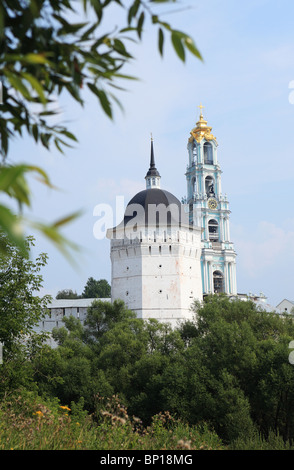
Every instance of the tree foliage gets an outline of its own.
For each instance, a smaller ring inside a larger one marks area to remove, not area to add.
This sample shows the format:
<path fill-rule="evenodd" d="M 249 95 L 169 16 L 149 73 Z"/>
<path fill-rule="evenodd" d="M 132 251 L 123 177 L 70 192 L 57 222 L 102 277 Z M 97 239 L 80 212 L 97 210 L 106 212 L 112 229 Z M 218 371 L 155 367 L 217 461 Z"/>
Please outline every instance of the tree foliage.
<path fill-rule="evenodd" d="M 95 411 L 98 397 L 110 397 L 116 394 L 131 415 L 139 417 L 145 425 L 150 425 L 153 415 L 167 411 L 191 426 L 199 426 L 204 422 L 227 444 L 244 447 L 246 442 L 251 446 L 265 438 L 269 447 L 273 435 L 291 445 L 294 439 L 294 365 L 289 361 L 290 345 L 294 335 L 293 317 L 289 315 L 284 317 L 258 308 L 253 302 L 237 300 L 232 301 L 225 296 L 208 296 L 202 305 L 194 304 L 195 320 L 180 324 L 176 329 L 155 320 L 141 320 L 120 301 L 106 302 L 96 299 L 89 308 L 85 323 L 74 317 L 64 317 L 64 326 L 54 330 L 53 335 L 58 346 L 52 349 L 47 345 L 33 349 L 29 360 L 16 355 L 12 364 L 5 366 L 7 381 L 1 385 L 1 394 L 21 384 L 30 390 L 37 390 L 43 396 L 53 399 L 57 398 L 64 403 L 84 403 L 85 410 L 91 413 Z M 5 322 L 2 327 L 2 339 L 6 329 L 10 330 L 10 322 Z"/>
<path fill-rule="evenodd" d="M 81 295 L 77 294 L 77 292 L 70 289 L 65 289 L 58 291 L 57 296 L 56 294 L 56 299 L 68 299 L 91 298 L 110 298 L 111 294 L 111 287 L 108 282 L 108 281 L 104 279 L 96 280 L 92 277 L 89 277 L 84 287 L 83 291 Z"/>
<path fill-rule="evenodd" d="M 2 233 L 1 238 L 1 244 L 6 246 L 6 252 L 9 256 L 0 255 L 0 313 L 1 317 L 0 328 L 0 341 L 3 342 L 7 351 L 12 348 L 12 345 L 22 339 L 27 338 L 33 333 L 34 328 L 45 314 L 48 301 L 50 300 L 50 296 L 45 296 L 41 297 L 37 295 L 41 288 L 43 279 L 40 272 L 47 262 L 47 254 L 40 254 L 34 262 L 28 256 L 24 256 L 20 251 L 8 241 Z M 28 237 L 26 241 L 28 252 L 34 243 L 33 237 Z"/>
<path fill-rule="evenodd" d="M 56 299 L 77 299 L 81 297 L 76 293 L 77 292 L 70 289 L 64 289 L 57 292 Z"/>
<path fill-rule="evenodd" d="M 90 277 L 87 281 L 82 294 L 82 298 L 110 298 L 111 294 L 111 288 L 107 280 L 104 279 L 96 280 L 92 277 Z"/>
<path fill-rule="evenodd" d="M 34 260 L 30 259 L 29 254 L 34 242 L 33 237 L 27 237 L 26 242 L 28 255 L 24 255 L 20 250 L 10 243 L 6 236 L 1 234 L 0 239 L 1 245 L 5 247 L 5 256 L 0 253 L 0 333 L 1 353 L 3 353 L 3 362 L 0 366 L 1 377 L 0 382 L 0 394 L 20 386 L 33 387 L 32 362 L 28 359 L 33 356 L 46 337 L 46 333 L 38 333 L 36 328 L 46 313 L 47 304 L 51 298 L 47 295 L 43 296 L 39 295 L 42 283 L 41 269 L 47 264 L 47 255 L 41 254 Z"/>
<path fill-rule="evenodd" d="M 43 183 L 53 187 L 47 175 L 41 168 L 26 164 L 18 165 L 8 162 L 10 143 L 14 137 L 26 135 L 49 150 L 53 146 L 61 152 L 67 147 L 76 143 L 77 137 L 66 127 L 55 121 L 58 112 L 57 100 L 65 94 L 69 94 L 72 99 L 83 106 L 85 89 L 89 90 L 97 100 L 98 106 L 110 119 L 113 115 L 113 103 L 119 104 L 115 91 L 122 88 L 121 81 L 128 81 L 135 78 L 124 74 L 124 67 L 132 58 L 128 45 L 131 41 L 143 39 L 145 27 L 151 23 L 158 36 L 158 51 L 163 56 L 165 35 L 170 35 L 172 45 L 179 58 L 184 62 L 186 50 L 190 52 L 199 59 L 201 56 L 191 37 L 180 31 L 173 29 L 171 25 L 161 20 L 156 11 L 157 4 L 163 4 L 167 7 L 176 0 L 136 0 L 129 2 L 122 0 L 84 0 L 77 2 L 70 0 L 2 0 L 0 7 L 0 79 L 2 101 L 0 105 L 0 151 L 3 158 L 0 169 L 0 190 L 8 195 L 21 206 L 31 206 L 31 193 L 27 176 L 35 172 Z M 0 206 L 0 227 L 9 237 L 12 242 L 25 249 L 24 237 L 20 230 L 25 221 L 20 215 L 4 204 Z M 61 235 L 60 228 L 78 215 L 74 213 L 50 224 L 45 224 L 40 222 L 26 221 L 51 239 L 56 245 L 67 253 L 68 241 Z M 103 21 L 115 8 L 121 11 L 121 24 L 109 31 L 105 31 Z"/>
<path fill-rule="evenodd" d="M 116 305 L 97 300 L 89 310 L 87 319 L 81 330 L 81 323 L 65 320 L 69 333 L 59 331 L 59 350 L 65 362 L 75 360 L 73 367 L 75 380 L 82 384 L 85 378 L 78 366 L 78 356 L 89 361 L 85 368 L 92 393 L 95 388 L 104 395 L 117 393 L 131 414 L 139 416 L 147 425 L 154 414 L 168 410 L 174 415 L 195 426 L 206 421 L 226 443 L 259 435 L 267 439 L 272 432 L 291 442 L 294 437 L 294 370 L 288 359 L 290 342 L 294 335 L 293 318 L 286 318 L 258 309 L 254 303 L 241 301 L 231 301 L 226 297 L 210 296 L 203 305 L 195 304 L 196 321 L 182 324 L 176 329 L 154 320 L 144 321 L 137 318 L 120 303 Z M 59 371 L 64 381 L 62 387 L 62 397 L 66 401 L 65 384 L 71 379 Z M 86 392 L 86 406 L 91 410 L 94 406 L 90 394 Z M 43 377 L 48 377 L 48 370 L 44 369 L 41 377 L 42 387 L 46 388 Z M 69 393 L 67 402 L 74 396 Z"/>

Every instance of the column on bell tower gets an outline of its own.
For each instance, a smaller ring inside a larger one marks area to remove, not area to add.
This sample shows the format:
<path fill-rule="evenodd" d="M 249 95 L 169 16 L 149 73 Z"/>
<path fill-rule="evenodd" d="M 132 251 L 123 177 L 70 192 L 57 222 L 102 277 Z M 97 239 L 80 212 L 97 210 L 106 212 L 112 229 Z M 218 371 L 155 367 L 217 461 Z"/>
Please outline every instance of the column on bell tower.
<path fill-rule="evenodd" d="M 187 196 L 186 201 L 188 205 L 190 223 L 196 225 L 200 223 L 203 230 L 202 237 L 202 258 L 203 294 L 223 292 L 232 295 L 237 295 L 236 282 L 236 255 L 233 244 L 230 239 L 229 220 L 230 211 L 227 197 L 222 194 L 221 177 L 222 172 L 219 164 L 217 152 L 218 144 L 216 139 L 203 116 L 203 106 L 200 105 L 200 115 L 195 127 L 190 133 L 188 144 L 189 162 L 186 170 L 187 188 Z"/>

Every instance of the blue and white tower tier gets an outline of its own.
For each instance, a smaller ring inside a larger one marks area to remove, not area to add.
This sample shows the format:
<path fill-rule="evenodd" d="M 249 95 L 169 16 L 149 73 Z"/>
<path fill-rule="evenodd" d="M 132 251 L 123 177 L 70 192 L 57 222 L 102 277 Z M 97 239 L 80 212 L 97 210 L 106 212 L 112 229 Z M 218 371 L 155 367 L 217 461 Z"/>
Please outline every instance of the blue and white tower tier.
<path fill-rule="evenodd" d="M 201 113 L 195 128 L 191 131 L 188 146 L 189 162 L 186 173 L 187 185 L 187 203 L 189 211 L 190 223 L 202 227 L 202 238 L 201 242 L 202 248 L 201 262 L 203 295 L 214 293 L 225 293 L 229 295 L 237 295 L 236 274 L 236 253 L 230 238 L 229 221 L 230 210 L 227 196 L 222 194 L 221 181 L 221 170 L 218 162 L 217 151 L 218 144 L 202 114 L 202 105 L 200 105 Z"/>

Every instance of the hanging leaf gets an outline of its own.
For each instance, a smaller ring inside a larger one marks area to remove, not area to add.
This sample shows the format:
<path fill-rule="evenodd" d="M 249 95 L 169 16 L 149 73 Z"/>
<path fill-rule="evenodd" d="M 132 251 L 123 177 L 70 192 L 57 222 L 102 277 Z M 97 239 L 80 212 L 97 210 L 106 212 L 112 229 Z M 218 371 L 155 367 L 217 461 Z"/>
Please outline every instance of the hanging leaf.
<path fill-rule="evenodd" d="M 0 231 L 6 234 L 11 242 L 19 248 L 22 252 L 26 252 L 26 247 L 24 235 L 22 225 L 20 219 L 7 207 L 0 204 Z"/>
<path fill-rule="evenodd" d="M 106 94 L 103 90 L 97 88 L 94 84 L 90 83 L 88 83 L 88 86 L 93 93 L 97 96 L 103 109 L 107 115 L 111 118 L 112 118 L 112 111 L 111 106 Z"/>
<path fill-rule="evenodd" d="M 164 39 L 164 35 L 162 29 L 163 28 L 159 28 L 158 33 L 158 45 L 159 51 L 161 55 L 162 57 L 163 55 L 163 51 Z"/>
<path fill-rule="evenodd" d="M 182 38 L 178 31 L 173 31 L 171 35 L 171 40 L 175 50 L 179 58 L 184 62 L 185 62 L 185 51 L 182 42 Z"/>
<path fill-rule="evenodd" d="M 184 41 L 185 45 L 193 55 L 194 55 L 199 59 L 202 61 L 203 61 L 203 58 L 201 54 L 195 44 L 191 37 L 186 37 Z"/>

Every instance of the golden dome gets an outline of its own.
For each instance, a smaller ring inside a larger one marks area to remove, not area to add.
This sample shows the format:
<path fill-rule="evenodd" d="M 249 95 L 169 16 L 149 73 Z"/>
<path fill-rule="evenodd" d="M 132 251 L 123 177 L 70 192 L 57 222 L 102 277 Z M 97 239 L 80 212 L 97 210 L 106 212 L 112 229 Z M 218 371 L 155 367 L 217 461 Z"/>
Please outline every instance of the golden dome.
<path fill-rule="evenodd" d="M 196 124 L 196 127 L 190 132 L 191 136 L 190 135 L 189 141 L 193 141 L 193 137 L 198 143 L 203 139 L 204 139 L 208 141 L 215 140 L 216 142 L 216 139 L 211 132 L 212 128 L 207 125 L 207 121 L 205 120 L 204 119 L 202 112 L 202 107 L 203 109 L 202 103 L 199 107 L 201 111 L 200 114 L 199 120 Z"/>

